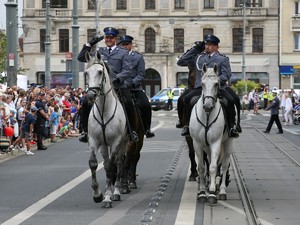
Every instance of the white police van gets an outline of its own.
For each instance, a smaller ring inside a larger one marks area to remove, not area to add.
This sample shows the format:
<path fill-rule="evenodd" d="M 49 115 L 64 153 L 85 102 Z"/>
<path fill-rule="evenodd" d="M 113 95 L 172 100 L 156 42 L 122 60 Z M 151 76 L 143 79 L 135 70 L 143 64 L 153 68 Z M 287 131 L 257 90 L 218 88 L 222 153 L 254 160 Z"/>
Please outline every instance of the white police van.
<path fill-rule="evenodd" d="M 166 88 L 159 91 L 159 92 L 152 97 L 150 99 L 150 103 L 152 110 L 156 111 L 160 109 L 166 109 L 167 107 L 168 97 L 167 93 L 169 88 Z M 177 101 L 179 97 L 185 89 L 186 88 L 172 88 L 173 98 L 173 107 L 174 109 L 177 108 Z"/>

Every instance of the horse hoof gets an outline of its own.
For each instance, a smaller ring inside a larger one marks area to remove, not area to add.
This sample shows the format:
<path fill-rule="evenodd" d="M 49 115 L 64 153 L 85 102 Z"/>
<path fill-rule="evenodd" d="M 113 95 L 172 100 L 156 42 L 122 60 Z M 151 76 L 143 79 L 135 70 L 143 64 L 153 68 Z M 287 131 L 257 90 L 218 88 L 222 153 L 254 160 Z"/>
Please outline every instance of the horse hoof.
<path fill-rule="evenodd" d="M 137 186 L 135 182 L 131 182 L 129 185 L 129 188 L 132 189 L 137 189 Z"/>
<path fill-rule="evenodd" d="M 103 202 L 102 204 L 102 208 L 112 208 L 112 202 Z"/>
<path fill-rule="evenodd" d="M 95 203 L 99 203 L 102 202 L 103 198 L 103 194 L 99 195 L 101 196 L 95 197 L 94 195 L 93 199 Z"/>
<path fill-rule="evenodd" d="M 201 203 L 203 203 L 207 202 L 207 197 L 205 192 L 201 191 L 197 196 L 197 200 Z"/>
<path fill-rule="evenodd" d="M 123 186 L 121 190 L 121 193 L 124 194 L 129 194 L 131 192 L 128 186 Z"/>
<path fill-rule="evenodd" d="M 216 195 L 212 194 L 209 194 L 208 198 L 208 202 L 211 204 L 216 204 L 217 203 L 217 199 Z"/>
<path fill-rule="evenodd" d="M 219 194 L 219 200 L 227 200 L 227 195 L 225 194 Z"/>
<path fill-rule="evenodd" d="M 113 195 L 112 200 L 115 201 L 120 201 L 121 200 L 121 196 L 119 195 L 115 195 L 117 194 Z"/>

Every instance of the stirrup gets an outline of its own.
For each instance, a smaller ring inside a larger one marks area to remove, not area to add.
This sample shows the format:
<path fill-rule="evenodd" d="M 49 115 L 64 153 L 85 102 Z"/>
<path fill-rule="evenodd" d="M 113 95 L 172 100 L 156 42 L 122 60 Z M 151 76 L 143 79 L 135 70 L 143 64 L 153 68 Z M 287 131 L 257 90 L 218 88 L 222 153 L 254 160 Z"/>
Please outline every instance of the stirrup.
<path fill-rule="evenodd" d="M 131 142 L 138 142 L 139 140 L 139 138 L 136 132 L 134 131 L 132 131 L 130 135 Z"/>

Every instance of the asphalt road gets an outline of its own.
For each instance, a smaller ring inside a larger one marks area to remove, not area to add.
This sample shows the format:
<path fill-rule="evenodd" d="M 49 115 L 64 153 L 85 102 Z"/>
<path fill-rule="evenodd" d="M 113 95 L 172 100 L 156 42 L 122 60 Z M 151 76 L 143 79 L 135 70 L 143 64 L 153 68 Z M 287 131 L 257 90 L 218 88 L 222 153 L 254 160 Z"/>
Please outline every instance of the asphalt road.
<path fill-rule="evenodd" d="M 153 127 L 155 131 L 156 137 L 152 139 L 145 139 L 140 161 L 138 165 L 137 189 L 126 195 L 122 195 L 121 202 L 113 202 L 113 209 L 103 209 L 100 204 L 94 203 L 92 199 L 91 177 L 88 165 L 89 153 L 88 146 L 79 142 L 75 137 L 49 146 L 47 151 L 35 151 L 35 155 L 31 156 L 22 155 L 0 163 L 0 224 L 5 225 L 29 224 L 34 225 L 97 225 L 117 225 L 140 224 L 179 225 L 206 224 L 207 218 L 214 217 L 214 221 L 224 224 L 247 224 L 244 216 L 240 211 L 243 207 L 240 201 L 234 178 L 232 180 L 228 189 L 228 202 L 220 201 L 217 205 L 212 207 L 207 204 L 201 204 L 196 201 L 197 186 L 196 182 L 188 182 L 189 170 L 188 152 L 179 130 L 174 128 L 177 120 L 176 111 L 158 111 L 153 113 Z M 264 129 L 269 119 L 268 112 L 262 112 L 258 116 L 247 113 L 242 115 L 243 125 L 254 124 L 260 129 Z M 285 131 L 282 137 L 289 139 L 297 145 L 299 141 L 300 126 L 285 127 Z M 97 173 L 100 186 L 103 191 L 104 188 L 105 176 L 102 167 L 101 156 L 99 156 L 99 169 Z M 251 176 L 248 180 L 252 192 L 258 196 L 262 194 L 256 191 L 255 180 Z M 237 140 L 236 148 L 240 148 L 245 143 L 251 143 L 252 139 L 244 137 Z M 277 221 L 267 211 L 260 214 L 267 221 Z M 257 206 L 263 209 L 266 202 L 256 200 Z M 248 150 L 240 154 L 243 163 L 244 154 L 248 154 Z M 256 149 L 264 147 L 262 142 Z M 276 124 L 271 130 L 276 132 Z M 294 190 L 290 188 L 291 193 L 298 193 Z M 256 134 L 249 133 L 253 139 Z M 280 207 L 280 203 L 277 202 L 276 209 Z M 297 206 L 297 202 L 293 201 L 293 206 Z M 281 172 L 281 166 L 276 168 Z M 268 223 L 276 225 L 281 223 Z M 283 180 L 286 175 L 282 174 Z M 251 154 L 256 156 L 257 152 Z M 274 189 L 273 193 L 279 191 Z M 244 135 L 249 131 L 245 130 Z M 298 215 L 293 215 L 296 219 Z M 265 152 L 269 153 L 272 149 Z"/>

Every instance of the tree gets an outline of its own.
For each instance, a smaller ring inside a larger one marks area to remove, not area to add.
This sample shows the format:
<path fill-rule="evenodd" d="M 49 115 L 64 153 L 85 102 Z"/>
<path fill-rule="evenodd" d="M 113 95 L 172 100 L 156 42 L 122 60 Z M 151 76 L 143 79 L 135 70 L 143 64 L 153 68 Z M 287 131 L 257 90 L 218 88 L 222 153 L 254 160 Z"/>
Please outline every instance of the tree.
<path fill-rule="evenodd" d="M 0 74 L 6 70 L 6 41 L 7 43 L 6 39 L 6 36 L 4 32 L 0 30 Z"/>
<path fill-rule="evenodd" d="M 245 92 L 246 82 L 245 80 L 239 80 L 241 81 L 237 81 L 237 82 L 233 87 L 238 94 L 238 95 L 242 96 L 243 92 Z M 255 81 L 248 80 L 247 83 L 247 91 L 250 92 L 252 90 L 260 87 L 260 84 L 253 82 Z"/>

